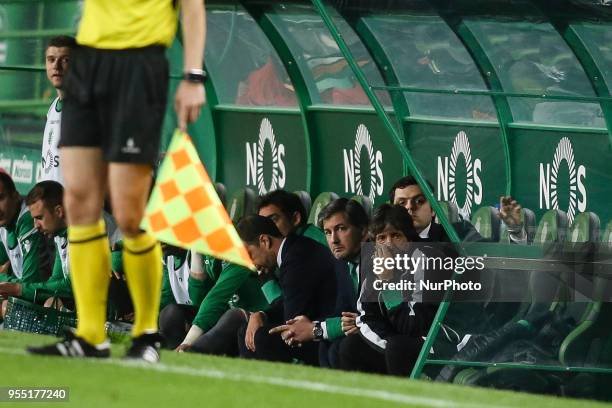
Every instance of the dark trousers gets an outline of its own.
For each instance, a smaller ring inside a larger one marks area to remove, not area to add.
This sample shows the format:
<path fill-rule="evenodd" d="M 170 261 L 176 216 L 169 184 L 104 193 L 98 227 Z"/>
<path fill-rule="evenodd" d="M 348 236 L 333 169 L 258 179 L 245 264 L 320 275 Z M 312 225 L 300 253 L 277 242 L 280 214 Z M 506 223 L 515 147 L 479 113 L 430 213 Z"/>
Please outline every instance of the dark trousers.
<path fill-rule="evenodd" d="M 331 341 L 322 341 L 319 346 L 319 363 L 321 367 L 328 368 L 339 369 L 339 353 L 340 345 L 344 337 L 342 337 L 330 342 Z"/>
<path fill-rule="evenodd" d="M 356 371 L 385 374 L 387 372 L 384 352 L 376 349 L 372 346 L 359 334 L 354 334 L 346 337 L 341 341 L 339 348 L 339 365 L 341 369 L 351 371 Z"/>
<path fill-rule="evenodd" d="M 245 323 L 238 333 L 238 343 L 240 350 L 240 356 L 246 358 L 289 363 L 299 361 L 308 365 L 319 366 L 319 342 L 308 342 L 303 344 L 302 347 L 290 347 L 284 342 L 279 334 L 269 335 L 269 330 L 278 325 L 265 325 L 258 329 L 255 335 L 255 353 L 247 349 L 244 339 L 247 325 Z"/>
<path fill-rule="evenodd" d="M 164 338 L 166 342 L 166 347 L 170 349 L 174 349 L 181 344 L 197 312 L 195 308 L 189 305 L 169 304 L 162 309 L 159 316 L 159 325 L 160 333 Z"/>
<path fill-rule="evenodd" d="M 115 320 L 132 320 L 134 318 L 128 317 L 134 313 L 134 309 L 130 293 L 127 286 L 127 282 L 114 276 L 114 273 L 111 277 L 108 290 L 109 314 L 110 319 Z"/>
<path fill-rule="evenodd" d="M 372 345 L 359 334 L 355 334 L 347 337 L 342 340 L 339 347 L 339 365 L 341 369 L 352 371 L 359 371 L 373 373 L 388 374 L 407 377 L 411 372 L 420 352 L 423 343 L 423 339 L 402 335 L 390 336 L 386 339 L 387 343 L 385 350 L 379 350 Z"/>
<path fill-rule="evenodd" d="M 422 338 L 403 335 L 389 337 L 387 340 L 387 346 L 385 351 L 385 355 L 388 374 L 397 376 L 408 377 L 411 373 L 416 362 L 424 342 Z"/>
<path fill-rule="evenodd" d="M 234 356 L 234 357 L 239 355 L 238 343 L 236 341 L 237 334 L 239 330 L 244 324 L 248 322 L 248 313 L 241 309 L 231 309 L 226 311 L 212 328 L 202 335 L 193 343 L 190 351 L 194 352 L 217 355 Z"/>

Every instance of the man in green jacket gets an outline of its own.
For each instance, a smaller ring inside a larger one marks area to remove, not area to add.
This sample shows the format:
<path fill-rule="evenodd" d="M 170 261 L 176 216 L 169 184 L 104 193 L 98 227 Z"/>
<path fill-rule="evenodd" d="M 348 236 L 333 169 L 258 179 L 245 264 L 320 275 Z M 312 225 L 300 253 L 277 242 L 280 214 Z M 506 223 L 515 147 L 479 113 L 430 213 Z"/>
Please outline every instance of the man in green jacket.
<path fill-rule="evenodd" d="M 54 181 L 44 181 L 35 185 L 26 197 L 25 202 L 36 229 L 39 233 L 44 234 L 53 239 L 56 253 L 53 270 L 50 278 L 43 282 L 17 281 L 0 282 L 0 295 L 19 297 L 29 301 L 44 300 L 45 306 L 50 306 L 57 297 L 71 302 L 73 298 L 69 274 L 67 230 L 63 200 L 63 190 L 62 185 Z M 58 301 L 55 305 L 62 306 L 62 302 Z"/>
<path fill-rule="evenodd" d="M 163 257 L 162 294 L 161 292 L 159 321 L 160 333 L 164 337 L 166 347 L 174 349 L 181 343 L 195 316 L 202 301 L 214 284 L 213 280 L 208 278 L 201 264 L 202 260 L 200 256 L 194 257 L 191 251 L 169 245 L 162 244 Z"/>
<path fill-rule="evenodd" d="M 0 172 L 0 240 L 1 244 L 0 257 L 0 282 L 25 283 L 33 283 L 41 281 L 39 249 L 40 249 L 41 235 L 34 226 L 32 217 L 24 201 L 17 191 L 12 178 L 4 172 Z M 6 305 L 6 300 L 3 300 L 0 311 L 3 315 Z"/>

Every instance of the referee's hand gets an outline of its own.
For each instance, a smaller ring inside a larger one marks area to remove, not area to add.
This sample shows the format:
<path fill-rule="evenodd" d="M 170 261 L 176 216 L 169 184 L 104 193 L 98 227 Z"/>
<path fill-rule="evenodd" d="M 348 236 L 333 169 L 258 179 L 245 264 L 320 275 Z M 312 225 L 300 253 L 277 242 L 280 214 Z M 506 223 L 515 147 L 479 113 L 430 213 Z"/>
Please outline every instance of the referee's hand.
<path fill-rule="evenodd" d="M 206 101 L 203 83 L 198 83 L 190 82 L 183 80 L 180 83 L 175 95 L 174 105 L 177 116 L 179 130 L 186 131 L 187 124 L 195 122 L 199 116 L 202 107 Z"/>

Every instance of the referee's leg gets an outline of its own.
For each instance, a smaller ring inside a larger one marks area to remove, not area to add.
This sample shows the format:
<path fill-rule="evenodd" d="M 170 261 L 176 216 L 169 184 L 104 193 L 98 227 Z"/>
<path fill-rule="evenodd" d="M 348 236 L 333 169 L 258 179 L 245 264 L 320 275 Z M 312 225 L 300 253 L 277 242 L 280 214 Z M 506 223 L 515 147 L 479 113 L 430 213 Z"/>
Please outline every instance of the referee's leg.
<path fill-rule="evenodd" d="M 110 278 L 110 251 L 104 223 L 102 219 L 102 210 L 107 182 L 107 163 L 103 160 L 101 149 L 96 147 L 62 147 L 60 152 L 65 184 L 65 206 L 68 220 L 69 258 L 71 278 L 78 316 L 77 335 L 93 346 L 101 344 L 105 341 L 104 324 L 106 320 L 108 286 Z"/>
<path fill-rule="evenodd" d="M 161 260 L 162 256 L 160 244 L 154 237 L 138 228 L 143 217 L 152 181 L 152 167 L 147 164 L 119 163 L 110 163 L 109 168 L 109 184 L 113 214 L 124 237 L 123 259 L 125 272 L 134 307 L 135 319 L 132 334 L 135 339 L 143 335 L 156 333 L 158 329 L 158 317 L 161 292 L 162 270 Z"/>

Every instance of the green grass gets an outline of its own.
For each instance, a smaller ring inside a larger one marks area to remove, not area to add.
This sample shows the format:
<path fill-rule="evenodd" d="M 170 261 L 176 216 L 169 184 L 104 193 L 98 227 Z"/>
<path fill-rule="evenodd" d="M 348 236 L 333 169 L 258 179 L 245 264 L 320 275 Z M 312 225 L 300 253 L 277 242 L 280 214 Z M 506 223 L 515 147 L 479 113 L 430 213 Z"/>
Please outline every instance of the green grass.
<path fill-rule="evenodd" d="M 0 331 L 0 386 L 23 387 L 69 387 L 69 403 L 35 403 L 35 407 L 131 407 L 240 407 L 244 408 L 269 407 L 395 407 L 498 407 L 597 407 L 606 405 L 589 401 L 557 398 L 458 386 L 397 378 L 351 373 L 285 364 L 278 364 L 198 355 L 163 352 L 161 364 L 153 365 L 125 363 L 121 358 L 125 346 L 113 345 L 113 359 L 98 361 L 34 357 L 24 353 L 24 346 L 44 344 L 55 339 L 49 337 L 4 331 Z M 17 407 L 27 407 L 30 403 L 19 403 Z M 12 405 L 0 402 L 0 408 Z"/>

